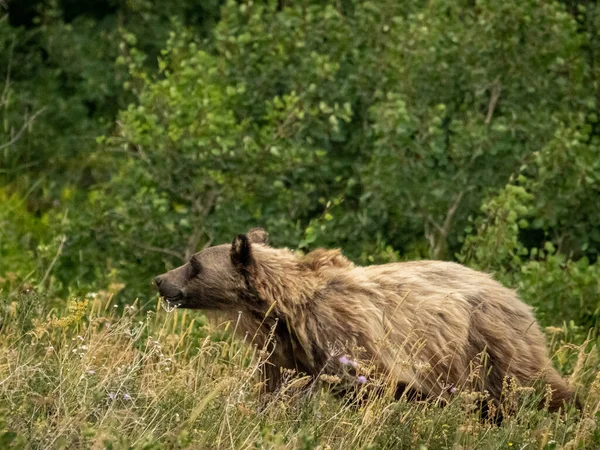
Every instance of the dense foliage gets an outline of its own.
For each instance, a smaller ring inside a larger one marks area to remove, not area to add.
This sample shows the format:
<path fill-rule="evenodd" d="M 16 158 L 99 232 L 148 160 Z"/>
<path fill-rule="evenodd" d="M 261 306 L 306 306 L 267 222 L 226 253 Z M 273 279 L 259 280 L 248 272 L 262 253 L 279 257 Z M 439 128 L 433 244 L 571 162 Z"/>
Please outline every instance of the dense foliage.
<path fill-rule="evenodd" d="M 229 2 L 181 0 L 164 5 L 150 0 L 119 3 L 28 0 L 10 3 L 0 29 L 3 82 L 1 146 L 0 277 L 9 294 L 25 285 L 51 292 L 56 298 L 87 293 L 116 282 L 125 284 L 121 298 L 148 297 L 151 276 L 177 264 L 207 244 L 229 241 L 233 235 L 257 224 L 269 228 L 274 244 L 307 250 L 321 245 L 339 247 L 361 264 L 413 258 L 453 259 L 494 273 L 536 306 L 546 324 L 570 320 L 585 327 L 595 326 L 599 310 L 600 188 L 598 30 L 600 15 L 594 3 L 457 1 L 403 2 Z"/>

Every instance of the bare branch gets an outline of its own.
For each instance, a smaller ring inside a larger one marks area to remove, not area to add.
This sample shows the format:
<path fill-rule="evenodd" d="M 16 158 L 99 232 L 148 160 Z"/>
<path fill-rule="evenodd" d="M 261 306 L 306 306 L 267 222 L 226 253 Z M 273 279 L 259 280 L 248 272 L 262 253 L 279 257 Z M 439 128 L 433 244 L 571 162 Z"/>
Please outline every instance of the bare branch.
<path fill-rule="evenodd" d="M 188 260 L 195 252 L 199 242 L 201 238 L 204 233 L 204 229 L 203 227 L 197 228 L 193 231 L 188 240 L 184 255 L 185 259 Z"/>
<path fill-rule="evenodd" d="M 488 107 L 487 115 L 485 120 L 485 124 L 488 125 L 490 124 L 498 101 L 500 96 L 502 87 L 498 77 L 492 84 L 491 89 L 491 95 Z"/>
<path fill-rule="evenodd" d="M 218 192 L 214 190 L 208 193 L 202 204 L 199 200 L 193 201 L 193 207 L 195 215 L 199 217 L 205 217 L 214 205 L 215 201 L 218 196 Z M 206 229 L 202 226 L 194 229 L 188 240 L 185 252 L 186 261 L 195 253 L 201 238 L 206 234 Z M 212 242 L 212 238 L 209 237 L 208 242 L 203 247 L 203 249 L 208 247 Z"/>
<path fill-rule="evenodd" d="M 44 286 L 45 283 L 62 252 L 64 245 L 67 240 L 66 234 L 61 237 L 60 245 L 51 263 L 47 269 L 40 283 L 40 286 Z"/>
<path fill-rule="evenodd" d="M 46 107 L 45 107 L 39 110 L 38 110 L 38 111 L 25 122 L 21 128 L 13 138 L 9 141 L 1 145 L 0 146 L 0 150 L 3 150 L 5 148 L 9 147 L 19 140 L 21 136 L 30 124 L 41 114 L 45 111 Z"/>
<path fill-rule="evenodd" d="M 10 49 L 9 54 L 8 61 L 8 65 L 6 73 L 5 85 L 0 96 L 0 106 L 4 106 L 8 101 L 8 95 L 11 82 L 11 76 L 12 60 L 14 52 L 15 40 L 13 39 Z M 14 144 L 22 135 L 25 131 L 30 125 L 46 108 L 44 107 L 39 110 L 35 113 L 29 119 L 25 120 L 25 122 L 19 131 L 14 135 L 12 139 L 5 143 L 0 145 L 0 151 Z M 3 19 L 8 16 L 5 16 L 1 19 Z"/>
<path fill-rule="evenodd" d="M 212 237 L 202 246 L 201 251 L 207 249 L 205 248 L 209 248 L 212 245 L 213 241 L 213 239 Z"/>
<path fill-rule="evenodd" d="M 438 224 L 429 214 L 425 223 L 425 236 L 429 242 L 432 256 L 436 259 L 439 259 L 445 251 L 447 244 L 447 238 L 451 228 L 453 218 L 465 194 L 473 188 L 468 188 L 462 190 L 457 196 L 454 201 L 450 206 L 446 214 L 443 225 Z M 429 224 L 431 224 L 436 229 L 437 233 L 431 231 Z"/>
<path fill-rule="evenodd" d="M 430 215 L 428 215 L 427 218 L 427 222 L 432 224 L 440 233 L 440 235 L 444 231 L 441 225 Z"/>
<path fill-rule="evenodd" d="M 7 101 L 8 91 L 10 84 L 12 61 L 14 52 L 15 40 L 13 39 L 9 53 L 8 64 L 5 83 L 4 88 L 0 97 L 0 106 L 4 105 Z"/>
<path fill-rule="evenodd" d="M 467 190 L 462 190 L 458 195 L 453 203 L 448 210 L 444 223 L 442 228 L 444 238 L 447 236 L 450 230 L 451 224 L 453 217 L 461 202 Z"/>
<path fill-rule="evenodd" d="M 435 249 L 437 248 L 436 238 L 435 233 L 431 231 L 430 227 L 430 223 L 434 224 L 434 227 L 436 224 L 431 221 L 429 217 L 428 219 L 424 224 L 424 234 L 429 244 L 431 251 L 432 255 L 436 253 Z"/>
<path fill-rule="evenodd" d="M 133 245 L 141 249 L 149 251 L 154 252 L 160 253 L 175 257 L 182 261 L 186 261 L 183 255 L 176 251 L 166 248 L 164 248 L 148 245 L 133 241 L 128 241 Z"/>

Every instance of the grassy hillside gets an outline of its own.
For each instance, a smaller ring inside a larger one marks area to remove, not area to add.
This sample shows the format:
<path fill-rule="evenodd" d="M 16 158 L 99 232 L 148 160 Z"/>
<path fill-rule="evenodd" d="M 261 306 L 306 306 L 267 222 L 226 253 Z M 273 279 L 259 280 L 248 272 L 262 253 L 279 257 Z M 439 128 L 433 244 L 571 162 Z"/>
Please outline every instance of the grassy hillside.
<path fill-rule="evenodd" d="M 0 448 L 48 449 L 52 448 L 139 449 L 265 448 L 330 449 L 370 448 L 471 449 L 553 449 L 600 448 L 600 435 L 595 417 L 600 407 L 600 375 L 591 370 L 597 362 L 589 344 L 571 345 L 569 329 L 552 327 L 546 329 L 556 364 L 579 390 L 586 407 L 581 420 L 575 410 L 559 416 L 534 407 L 545 393 L 507 385 L 503 406 L 506 416 L 501 426 L 481 422 L 474 413 L 475 393 L 457 392 L 446 408 L 433 403 L 398 401 L 379 397 L 357 406 L 349 399 L 339 399 L 330 394 L 339 380 L 325 376 L 307 394 L 300 390 L 309 381 L 292 373 L 280 394 L 266 400 L 258 400 L 259 382 L 257 375 L 266 352 L 247 344 L 230 337 L 235 324 L 206 323 L 203 317 L 180 309 L 168 314 L 158 307 L 141 312 L 138 304 L 117 306 L 109 292 L 100 292 L 82 300 L 73 300 L 66 311 L 47 310 L 47 301 L 32 293 L 2 302 L 0 344 Z M 356 390 L 367 388 L 357 384 Z"/>

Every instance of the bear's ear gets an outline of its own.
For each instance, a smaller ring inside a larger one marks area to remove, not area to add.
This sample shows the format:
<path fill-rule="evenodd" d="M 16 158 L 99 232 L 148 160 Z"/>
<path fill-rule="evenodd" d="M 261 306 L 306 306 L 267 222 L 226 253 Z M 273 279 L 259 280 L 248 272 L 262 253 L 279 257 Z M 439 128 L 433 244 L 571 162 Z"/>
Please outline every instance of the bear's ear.
<path fill-rule="evenodd" d="M 234 265 L 240 267 L 245 267 L 249 265 L 252 259 L 251 252 L 251 243 L 246 235 L 240 234 L 234 238 L 232 242 L 231 253 L 231 260 Z"/>
<path fill-rule="evenodd" d="M 268 233 L 262 228 L 253 228 L 248 231 L 247 236 L 250 241 L 250 242 L 254 243 L 267 245 L 268 243 Z"/>

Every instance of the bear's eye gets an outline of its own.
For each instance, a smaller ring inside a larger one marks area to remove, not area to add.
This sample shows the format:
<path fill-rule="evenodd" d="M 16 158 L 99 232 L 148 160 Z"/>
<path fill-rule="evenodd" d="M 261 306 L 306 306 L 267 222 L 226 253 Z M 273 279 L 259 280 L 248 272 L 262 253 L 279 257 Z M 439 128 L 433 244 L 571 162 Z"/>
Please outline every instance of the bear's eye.
<path fill-rule="evenodd" d="M 196 276 L 200 273 L 201 269 L 201 264 L 199 260 L 194 256 L 193 255 L 190 259 L 190 264 L 192 268 L 192 277 Z"/>

